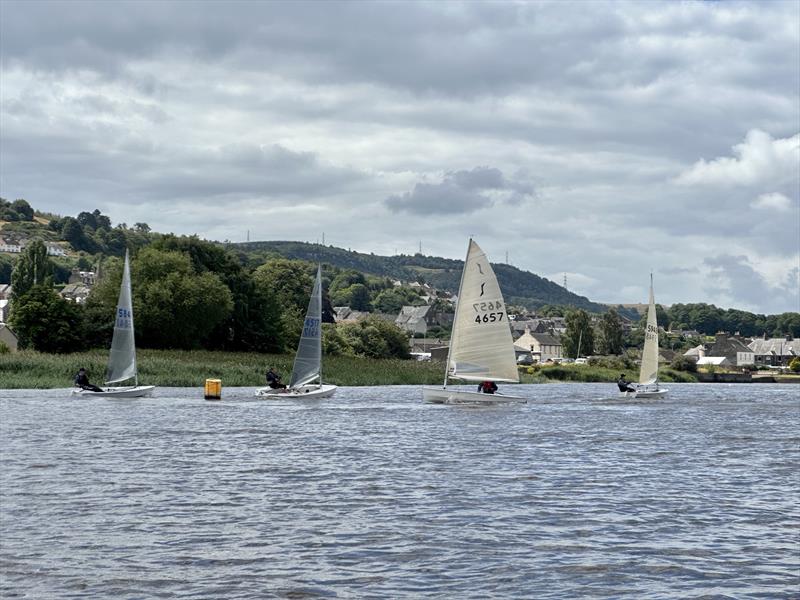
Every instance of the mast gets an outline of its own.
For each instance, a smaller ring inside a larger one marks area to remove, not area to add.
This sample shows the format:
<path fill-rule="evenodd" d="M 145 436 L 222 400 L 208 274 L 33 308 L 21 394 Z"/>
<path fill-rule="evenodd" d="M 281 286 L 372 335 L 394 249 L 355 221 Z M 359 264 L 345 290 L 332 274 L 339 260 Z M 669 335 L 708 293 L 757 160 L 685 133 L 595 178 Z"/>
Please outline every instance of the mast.
<path fill-rule="evenodd" d="M 318 354 L 320 358 L 318 371 L 320 389 L 322 386 L 322 333 L 322 291 L 321 268 L 321 263 L 318 263 L 317 279 L 319 284 L 317 287 L 317 292 L 318 304 L 320 308 L 319 334 L 318 339 L 318 347 L 319 351 Z M 323 233 L 323 246 L 324 244 L 324 231 Z"/>
<path fill-rule="evenodd" d="M 127 273 L 127 279 L 128 297 L 130 298 L 131 306 L 130 314 L 131 326 L 131 331 L 132 345 L 134 349 L 133 355 L 134 373 L 134 382 L 136 387 L 138 387 L 138 369 L 137 358 L 135 350 L 135 330 L 133 312 L 133 304 L 131 288 L 129 255 L 129 251 L 126 247 L 125 261 L 124 268 Z"/>
<path fill-rule="evenodd" d="M 458 316 L 462 301 L 463 292 L 462 291 L 463 282 L 472 243 L 472 237 L 470 237 L 460 280 L 458 292 L 458 298 L 455 309 L 450 342 L 448 349 L 448 353 L 445 372 L 443 388 L 446 388 L 448 380 L 448 375 L 450 367 L 450 362 L 452 350 L 454 346 L 455 336 L 457 330 L 456 325 L 458 321 Z"/>

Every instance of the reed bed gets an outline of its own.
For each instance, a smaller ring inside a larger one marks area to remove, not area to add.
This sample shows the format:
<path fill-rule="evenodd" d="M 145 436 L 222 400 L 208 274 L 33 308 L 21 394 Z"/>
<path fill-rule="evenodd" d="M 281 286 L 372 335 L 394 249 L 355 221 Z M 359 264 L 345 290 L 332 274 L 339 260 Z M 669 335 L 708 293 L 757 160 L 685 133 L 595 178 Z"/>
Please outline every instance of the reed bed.
<path fill-rule="evenodd" d="M 149 350 L 142 349 L 137 352 L 137 358 L 140 383 L 169 387 L 189 387 L 202 386 L 206 378 L 220 378 L 225 386 L 259 386 L 265 384 L 265 372 L 270 365 L 288 382 L 291 373 L 294 355 L 286 355 L 208 351 Z M 99 350 L 86 352 L 57 355 L 26 351 L 0 355 L 0 388 L 10 389 L 15 388 L 38 389 L 71 387 L 75 374 L 80 367 L 86 368 L 93 383 L 102 384 L 106 369 L 107 351 Z M 325 356 L 323 362 L 323 378 L 326 383 L 351 386 L 417 384 L 432 384 L 440 382 L 443 376 L 443 364 L 391 359 L 385 360 L 339 356 Z"/>
<path fill-rule="evenodd" d="M 288 384 L 294 359 L 293 355 L 207 351 L 152 350 L 142 349 L 137 352 L 140 383 L 168 387 L 202 387 L 206 378 L 219 378 L 225 387 L 260 386 L 265 384 L 265 371 L 272 365 Z M 103 384 L 108 354 L 104 349 L 86 352 L 67 354 L 46 354 L 30 351 L 0 354 L 0 389 L 42 389 L 71 387 L 75 373 L 81 367 L 86 368 L 93 383 Z M 393 359 L 374 359 L 344 356 L 325 356 L 323 360 L 323 377 L 325 382 L 343 386 L 408 385 L 435 385 L 443 382 L 444 363 Z M 553 366 L 520 367 L 520 383 L 545 383 L 549 381 L 616 382 L 620 370 L 586 365 L 557 365 Z M 660 373 L 661 381 L 697 381 L 691 374 L 664 369 Z"/>

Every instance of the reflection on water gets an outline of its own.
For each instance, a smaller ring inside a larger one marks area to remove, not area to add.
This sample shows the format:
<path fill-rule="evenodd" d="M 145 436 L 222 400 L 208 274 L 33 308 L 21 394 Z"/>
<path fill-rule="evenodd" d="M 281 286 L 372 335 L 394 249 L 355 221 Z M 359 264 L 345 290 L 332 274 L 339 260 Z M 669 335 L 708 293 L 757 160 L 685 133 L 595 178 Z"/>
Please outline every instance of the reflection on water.
<path fill-rule="evenodd" d="M 252 389 L 223 389 L 223 402 L 204 402 L 201 389 L 158 389 L 155 398 L 130 401 L 68 398 L 64 391 L 0 391 L 0 598 L 418 598 L 710 597 L 797 598 L 800 594 L 800 480 L 800 387 L 772 385 L 672 385 L 668 400 L 634 403 L 618 401 L 613 384 L 518 386 L 531 402 L 525 406 L 474 409 L 422 404 L 419 387 L 340 388 L 333 399 L 297 404 L 251 399 Z"/>

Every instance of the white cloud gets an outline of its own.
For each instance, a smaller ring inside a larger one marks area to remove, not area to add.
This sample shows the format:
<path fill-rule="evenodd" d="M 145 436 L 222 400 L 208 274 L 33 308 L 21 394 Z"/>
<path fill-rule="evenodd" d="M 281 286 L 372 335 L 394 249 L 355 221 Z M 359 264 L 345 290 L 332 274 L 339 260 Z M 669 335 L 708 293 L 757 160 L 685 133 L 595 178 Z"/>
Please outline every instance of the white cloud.
<path fill-rule="evenodd" d="M 771 210 L 779 212 L 789 212 L 792 207 L 792 202 L 788 197 L 780 193 L 774 192 L 759 195 L 757 199 L 753 201 L 751 205 L 753 208 L 760 209 Z"/>
<path fill-rule="evenodd" d="M 717 185 L 727 187 L 742 185 L 750 185 L 783 183 L 797 178 L 800 167 L 800 133 L 789 138 L 774 139 L 766 132 L 755 129 L 748 132 L 744 142 L 733 146 L 733 153 L 738 157 L 721 157 L 708 161 L 701 159 L 677 177 L 676 182 L 683 185 Z"/>

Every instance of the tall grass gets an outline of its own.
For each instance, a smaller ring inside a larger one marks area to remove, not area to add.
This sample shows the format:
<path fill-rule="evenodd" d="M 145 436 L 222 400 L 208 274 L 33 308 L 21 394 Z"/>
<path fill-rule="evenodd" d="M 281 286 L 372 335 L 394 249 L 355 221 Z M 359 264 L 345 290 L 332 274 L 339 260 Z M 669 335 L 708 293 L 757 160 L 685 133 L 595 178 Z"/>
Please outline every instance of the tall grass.
<path fill-rule="evenodd" d="M 202 387 L 206 378 L 220 378 L 225 386 L 264 386 L 266 369 L 272 365 L 287 383 L 292 370 L 294 355 L 286 355 L 208 351 L 150 350 L 144 349 L 137 352 L 140 383 L 171 387 Z M 87 352 L 57 355 L 26 351 L 0 355 L 0 388 L 56 388 L 71 387 L 75 373 L 81 367 L 86 368 L 93 383 L 103 383 L 107 359 L 107 350 L 96 350 Z M 420 362 L 411 360 L 362 358 L 341 356 L 324 356 L 323 361 L 323 378 L 326 383 L 348 386 L 439 384 L 443 382 L 444 364 L 440 362 Z M 612 382 L 619 376 L 619 370 L 584 365 L 557 365 L 553 366 L 520 368 L 521 383 L 543 383 L 550 381 Z M 660 372 L 662 381 L 696 381 L 692 375 L 665 369 Z"/>
<path fill-rule="evenodd" d="M 293 365 L 294 355 L 203 351 L 151 350 L 137 350 L 140 383 L 162 386 L 189 387 L 202 386 L 206 378 L 220 378 L 225 386 L 257 386 L 265 384 L 265 372 L 270 365 L 288 382 Z M 101 384 L 104 378 L 108 351 L 98 351 L 57 355 L 26 351 L 0 355 L 0 388 L 48 388 L 71 387 L 76 371 L 81 367 L 86 368 L 93 383 Z M 435 384 L 443 379 L 443 364 L 429 363 L 410 360 L 384 360 L 352 357 L 326 356 L 323 360 L 323 378 L 326 383 L 355 386 L 409 384 Z"/>
<path fill-rule="evenodd" d="M 563 364 L 559 365 L 528 367 L 528 372 L 532 375 L 539 375 L 551 381 L 600 382 L 615 382 L 624 369 L 587 365 Z M 659 369 L 659 382 L 697 382 L 696 377 L 689 373 L 677 371 L 670 369 Z M 636 380 L 639 372 L 628 372 L 628 379 Z"/>

